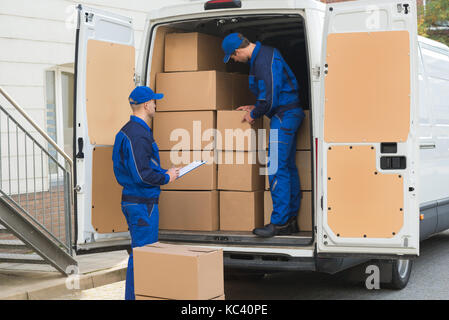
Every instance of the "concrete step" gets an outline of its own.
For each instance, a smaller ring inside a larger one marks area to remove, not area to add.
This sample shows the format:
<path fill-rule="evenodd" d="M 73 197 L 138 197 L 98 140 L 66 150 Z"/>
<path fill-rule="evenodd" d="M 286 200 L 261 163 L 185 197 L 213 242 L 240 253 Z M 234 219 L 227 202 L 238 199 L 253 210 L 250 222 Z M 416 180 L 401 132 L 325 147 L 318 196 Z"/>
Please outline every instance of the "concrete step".
<path fill-rule="evenodd" d="M 4 253 L 0 253 L 0 262 L 5 263 L 16 263 L 37 264 L 47 264 L 47 262 L 37 254 L 16 254 Z"/>
<path fill-rule="evenodd" d="M 20 240 L 0 240 L 0 249 L 27 249 L 27 246 Z"/>

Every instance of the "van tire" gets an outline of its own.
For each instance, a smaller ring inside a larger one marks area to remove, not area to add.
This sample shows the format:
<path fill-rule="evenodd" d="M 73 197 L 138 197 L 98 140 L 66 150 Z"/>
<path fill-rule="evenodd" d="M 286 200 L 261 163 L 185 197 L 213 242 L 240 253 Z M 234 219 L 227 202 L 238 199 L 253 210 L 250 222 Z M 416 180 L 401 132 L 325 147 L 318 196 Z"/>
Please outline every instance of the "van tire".
<path fill-rule="evenodd" d="M 409 281 L 412 270 L 413 260 L 409 259 L 401 259 L 397 260 L 394 260 L 392 264 L 392 277 L 390 282 L 386 284 L 388 288 L 396 290 L 400 290 L 406 287 Z"/>

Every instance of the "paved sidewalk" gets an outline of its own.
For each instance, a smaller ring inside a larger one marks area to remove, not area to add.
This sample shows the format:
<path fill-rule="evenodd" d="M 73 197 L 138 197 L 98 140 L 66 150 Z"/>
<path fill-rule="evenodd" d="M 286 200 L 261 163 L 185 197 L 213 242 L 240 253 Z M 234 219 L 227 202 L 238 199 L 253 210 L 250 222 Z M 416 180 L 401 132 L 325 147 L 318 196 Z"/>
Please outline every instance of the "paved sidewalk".
<path fill-rule="evenodd" d="M 79 276 L 65 277 L 55 269 L 49 265 L 33 265 L 4 263 L 0 263 L 0 300 L 42 300 L 53 299 L 67 295 L 77 295 L 82 291 L 122 281 L 126 279 L 126 271 L 128 259 L 128 254 L 126 250 L 112 252 L 89 254 L 74 257 L 78 262 L 79 272 Z"/>

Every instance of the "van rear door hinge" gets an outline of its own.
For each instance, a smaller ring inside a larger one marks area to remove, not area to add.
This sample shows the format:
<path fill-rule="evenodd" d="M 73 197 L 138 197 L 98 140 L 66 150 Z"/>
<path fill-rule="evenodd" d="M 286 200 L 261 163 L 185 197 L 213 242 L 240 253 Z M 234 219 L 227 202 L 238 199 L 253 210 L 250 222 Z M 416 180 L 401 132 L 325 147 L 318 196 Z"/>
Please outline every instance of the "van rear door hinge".
<path fill-rule="evenodd" d="M 315 78 L 318 79 L 320 78 L 321 71 L 321 67 L 320 66 L 316 66 L 312 68 L 312 73 Z"/>
<path fill-rule="evenodd" d="M 139 74 L 135 73 L 134 74 L 134 82 L 136 86 L 139 86 L 140 85 L 141 77 Z"/>

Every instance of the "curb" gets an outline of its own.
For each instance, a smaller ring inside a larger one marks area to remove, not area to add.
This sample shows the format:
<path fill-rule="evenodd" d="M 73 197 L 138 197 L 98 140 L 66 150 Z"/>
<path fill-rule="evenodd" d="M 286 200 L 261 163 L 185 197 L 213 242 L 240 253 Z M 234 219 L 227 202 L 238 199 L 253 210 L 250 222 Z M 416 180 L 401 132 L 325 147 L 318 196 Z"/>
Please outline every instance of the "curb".
<path fill-rule="evenodd" d="M 117 267 L 109 269 L 90 273 L 91 274 L 82 275 L 77 279 L 68 277 L 60 280 L 55 284 L 48 286 L 19 293 L 5 297 L 1 297 L 0 300 L 45 300 L 54 299 L 66 295 L 82 291 L 121 281 L 126 280 L 126 273 L 127 267 Z M 79 289 L 68 289 L 68 285 L 74 285 L 79 283 Z"/>

